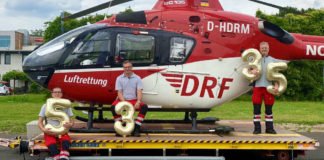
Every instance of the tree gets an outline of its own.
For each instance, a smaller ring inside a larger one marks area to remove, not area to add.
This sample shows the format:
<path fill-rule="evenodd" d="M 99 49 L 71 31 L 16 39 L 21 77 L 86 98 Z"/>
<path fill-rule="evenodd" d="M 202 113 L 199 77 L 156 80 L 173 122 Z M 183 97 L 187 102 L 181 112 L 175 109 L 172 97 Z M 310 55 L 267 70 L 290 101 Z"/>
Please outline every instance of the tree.
<path fill-rule="evenodd" d="M 324 100 L 323 74 L 324 62 L 320 61 L 310 61 L 306 60 L 304 61 L 299 61 L 289 63 L 289 67 L 285 74 L 288 80 L 288 87 L 286 92 L 280 98 L 284 99 L 297 100 Z M 311 9 L 305 10 L 299 10 L 295 8 L 290 8 L 289 10 L 280 13 L 276 15 L 269 15 L 265 14 L 260 11 L 257 11 L 256 16 L 260 18 L 276 24 L 289 32 L 306 34 L 309 35 L 324 35 L 324 11 Z"/>
<path fill-rule="evenodd" d="M 69 19 L 65 21 L 64 22 L 64 31 L 67 32 L 78 27 L 80 27 L 88 24 L 89 23 L 93 24 L 99 21 L 104 20 L 104 18 L 108 18 L 112 16 L 113 15 L 101 14 L 98 14 L 94 15 L 90 15 L 86 17 L 84 17 L 80 19 Z M 47 27 L 44 33 L 44 38 L 45 42 L 47 42 L 62 34 L 61 31 L 61 16 L 57 16 L 54 20 L 50 22 L 46 22 Z M 130 6 L 129 8 L 125 8 L 125 10 L 119 13 L 132 13 L 133 11 Z M 70 13 L 66 12 L 65 11 L 65 16 L 71 15 Z"/>
<path fill-rule="evenodd" d="M 98 14 L 94 16 L 89 16 L 79 19 L 81 20 L 75 19 L 71 19 L 64 21 L 64 31 L 67 32 L 74 29 L 83 26 L 88 24 L 86 23 L 95 23 L 99 21 L 104 19 L 106 17 L 111 17 L 109 16 L 104 14 L 102 15 Z M 61 31 L 61 17 L 59 16 L 52 21 L 51 22 L 47 22 L 48 27 L 46 29 L 44 33 L 44 38 L 45 42 L 47 42 L 62 34 Z M 66 12 L 65 15 L 69 15 L 71 14 Z"/>
<path fill-rule="evenodd" d="M 25 82 L 25 89 L 28 85 L 28 82 L 29 80 L 26 74 L 23 72 L 15 70 L 11 70 L 13 71 L 8 72 L 3 75 L 3 80 L 6 81 L 10 82 L 10 80 L 14 80 L 14 84 L 13 88 L 15 91 L 16 86 L 15 88 L 16 84 L 16 80 L 20 80 Z M 25 90 L 26 92 L 26 89 Z"/>
<path fill-rule="evenodd" d="M 44 30 L 40 29 L 34 29 L 36 30 L 31 30 L 31 35 L 36 36 L 43 37 L 44 35 Z"/>

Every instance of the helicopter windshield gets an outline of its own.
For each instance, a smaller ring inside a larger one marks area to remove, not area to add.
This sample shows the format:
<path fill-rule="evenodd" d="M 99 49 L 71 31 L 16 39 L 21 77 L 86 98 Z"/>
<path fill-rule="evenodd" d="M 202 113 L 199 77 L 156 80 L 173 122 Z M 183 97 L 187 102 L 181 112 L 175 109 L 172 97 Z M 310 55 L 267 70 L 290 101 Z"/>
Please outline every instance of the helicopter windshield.
<path fill-rule="evenodd" d="M 24 62 L 24 66 L 30 67 L 37 66 L 43 66 L 52 65 L 57 63 L 61 57 L 67 45 L 72 43 L 80 34 L 89 30 L 95 30 L 97 29 L 106 26 L 103 24 L 94 24 L 90 25 L 87 25 L 70 31 L 52 40 L 39 48 L 32 53 L 27 57 L 26 58 Z"/>

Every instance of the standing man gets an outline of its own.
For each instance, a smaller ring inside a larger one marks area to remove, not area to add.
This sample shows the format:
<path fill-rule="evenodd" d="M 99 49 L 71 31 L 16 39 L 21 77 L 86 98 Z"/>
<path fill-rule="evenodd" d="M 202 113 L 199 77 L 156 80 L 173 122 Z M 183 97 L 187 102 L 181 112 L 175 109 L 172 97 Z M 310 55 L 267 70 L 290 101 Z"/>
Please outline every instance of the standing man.
<path fill-rule="evenodd" d="M 129 61 L 124 61 L 123 64 L 124 73 L 122 75 L 118 76 L 116 80 L 116 84 L 115 88 L 118 93 L 118 99 L 114 101 L 111 107 L 113 116 L 115 121 L 117 121 L 121 120 L 121 116 L 116 114 L 115 107 L 119 102 L 126 101 L 130 103 L 134 106 L 135 110 L 139 110 L 139 113 L 136 119 L 134 133 L 133 131 L 132 135 L 138 137 L 140 136 L 140 130 L 142 123 L 143 122 L 148 109 L 148 106 L 142 102 L 142 95 L 143 85 L 140 77 L 133 73 L 132 68 L 132 63 Z"/>
<path fill-rule="evenodd" d="M 275 99 L 274 95 L 273 95 L 268 92 L 266 87 L 272 84 L 272 82 L 268 81 L 266 77 L 267 67 L 269 63 L 272 63 L 278 61 L 270 56 L 268 56 L 269 50 L 269 44 L 266 42 L 261 42 L 260 45 L 260 51 L 262 55 L 262 59 L 261 63 L 262 69 L 262 74 L 260 78 L 261 79 L 256 80 L 255 83 L 253 90 L 253 94 L 252 98 L 254 109 L 254 130 L 253 134 L 260 134 L 261 132 L 261 112 L 262 100 L 264 100 L 265 106 L 265 118 L 266 128 L 265 132 L 269 134 L 276 134 L 276 132 L 274 129 L 273 125 L 273 121 L 272 108 L 275 101 Z M 260 72 L 256 69 L 250 69 L 251 73 L 256 75 Z M 279 87 L 277 82 L 275 82 L 274 85 L 275 92 L 278 92 L 278 87 Z"/>
<path fill-rule="evenodd" d="M 45 143 L 48 148 L 50 152 L 51 157 L 55 160 L 69 160 L 70 153 L 69 152 L 70 142 L 71 138 L 68 134 L 60 135 L 59 136 L 53 133 L 50 129 L 46 129 L 43 122 L 45 121 L 45 124 L 51 124 L 55 126 L 59 125 L 60 122 L 56 120 L 46 119 L 45 112 L 46 114 L 46 104 L 44 104 L 41 109 L 40 113 L 39 114 L 38 125 L 41 131 L 44 132 L 44 137 Z M 73 126 L 74 122 L 72 118 L 73 114 L 71 108 L 70 108 L 62 110 L 70 117 L 70 122 L 68 123 L 63 124 L 63 125 L 66 129 L 70 129 Z M 54 98 L 59 99 L 63 97 L 62 89 L 57 87 L 52 90 L 51 95 Z M 59 141 L 61 147 L 60 151 L 58 150 L 57 145 L 57 141 Z"/>

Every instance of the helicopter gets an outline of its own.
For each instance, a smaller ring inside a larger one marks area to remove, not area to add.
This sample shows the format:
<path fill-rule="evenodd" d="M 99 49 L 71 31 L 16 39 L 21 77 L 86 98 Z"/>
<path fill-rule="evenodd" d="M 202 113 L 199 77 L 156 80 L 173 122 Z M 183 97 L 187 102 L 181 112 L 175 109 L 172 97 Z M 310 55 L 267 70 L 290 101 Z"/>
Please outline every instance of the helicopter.
<path fill-rule="evenodd" d="M 116 98 L 115 83 L 116 77 L 123 73 L 122 62 L 128 60 L 132 62 L 134 72 L 141 77 L 144 85 L 143 94 L 143 100 L 153 110 L 180 112 L 186 112 L 186 120 L 190 111 L 194 128 L 196 128 L 196 112 L 208 112 L 214 107 L 230 101 L 251 90 L 250 82 L 242 75 L 241 71 L 245 65 L 241 57 L 244 51 L 251 48 L 258 48 L 260 42 L 267 41 L 270 45 L 270 51 L 269 55 L 277 59 L 289 61 L 305 59 L 318 60 L 324 60 L 324 37 L 289 33 L 276 25 L 251 16 L 225 11 L 218 0 L 158 0 L 152 10 L 118 14 L 94 24 L 84 26 L 68 32 L 54 39 L 43 45 L 26 57 L 23 64 L 23 70 L 35 82 L 48 89 L 59 87 L 64 91 L 64 97 L 71 100 L 90 104 L 89 110 L 88 128 L 92 128 L 94 105 L 110 105 Z M 107 3 L 112 7 L 132 0 L 112 0 Z M 70 16 L 71 18 L 86 14 L 93 11 L 90 9 Z M 102 111 L 100 115 L 102 121 Z"/>

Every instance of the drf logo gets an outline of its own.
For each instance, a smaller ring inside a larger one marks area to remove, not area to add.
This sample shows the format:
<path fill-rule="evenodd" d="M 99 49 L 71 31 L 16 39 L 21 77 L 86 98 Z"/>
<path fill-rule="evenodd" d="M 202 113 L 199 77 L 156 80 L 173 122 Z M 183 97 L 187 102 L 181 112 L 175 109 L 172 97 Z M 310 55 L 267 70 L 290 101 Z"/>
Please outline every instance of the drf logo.
<path fill-rule="evenodd" d="M 314 56 L 318 55 L 320 56 L 324 56 L 324 51 L 321 51 L 324 49 L 324 45 L 319 46 L 315 45 L 307 45 L 307 51 L 306 55 L 310 55 Z"/>
<path fill-rule="evenodd" d="M 198 92 L 200 97 L 205 97 L 206 95 L 210 98 L 214 98 L 217 96 L 218 100 L 222 98 L 225 91 L 230 89 L 231 88 L 227 85 L 232 82 L 233 82 L 233 79 L 227 78 L 223 78 L 221 84 L 219 91 L 216 92 L 217 82 L 218 82 L 216 78 L 214 77 L 204 77 L 202 84 L 201 83 L 197 77 L 192 75 L 186 75 L 184 79 L 184 82 L 181 93 L 181 96 L 191 96 Z"/>
<path fill-rule="evenodd" d="M 250 24 L 233 23 L 229 22 L 220 22 L 220 24 L 218 25 L 214 25 L 216 24 L 212 21 L 208 21 L 207 24 L 207 30 L 210 31 L 214 31 L 215 29 L 219 29 L 219 32 L 237 33 L 240 34 L 250 34 Z"/>

